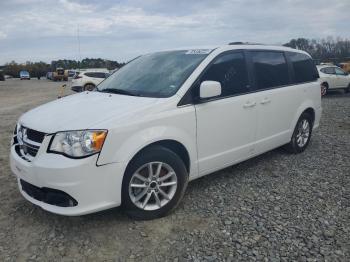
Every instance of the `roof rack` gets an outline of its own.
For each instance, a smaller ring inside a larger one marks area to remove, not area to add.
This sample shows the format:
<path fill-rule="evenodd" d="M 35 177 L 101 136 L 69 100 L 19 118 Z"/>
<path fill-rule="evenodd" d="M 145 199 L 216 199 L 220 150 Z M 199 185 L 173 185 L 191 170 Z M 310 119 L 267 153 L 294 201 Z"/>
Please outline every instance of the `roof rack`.
<path fill-rule="evenodd" d="M 230 42 L 229 45 L 264 45 L 260 43 L 243 42 Z"/>

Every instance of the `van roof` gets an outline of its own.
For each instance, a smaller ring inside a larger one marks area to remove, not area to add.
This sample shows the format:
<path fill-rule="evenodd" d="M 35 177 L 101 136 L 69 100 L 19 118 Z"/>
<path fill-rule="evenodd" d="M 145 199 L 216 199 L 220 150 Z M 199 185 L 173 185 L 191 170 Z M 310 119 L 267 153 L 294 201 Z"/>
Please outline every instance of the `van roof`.
<path fill-rule="evenodd" d="M 233 50 L 244 49 L 273 50 L 280 51 L 284 51 L 295 52 L 305 54 L 311 57 L 307 52 L 301 50 L 295 49 L 289 47 L 276 45 L 268 45 L 257 43 L 234 42 L 233 42 L 230 43 L 225 45 L 207 46 L 198 46 L 184 47 L 172 49 L 159 50 L 162 51 L 166 51 L 187 50 L 204 50 L 202 49 L 208 50 L 215 51 L 213 50 L 224 51 Z"/>
<path fill-rule="evenodd" d="M 234 43 L 230 43 L 227 45 L 221 46 L 218 48 L 231 49 L 251 49 L 272 50 L 285 51 L 296 52 L 300 53 L 307 54 L 307 53 L 301 50 L 295 49 L 289 47 L 276 45 L 268 45 L 257 43 L 248 43 L 236 42 L 232 42 Z"/>

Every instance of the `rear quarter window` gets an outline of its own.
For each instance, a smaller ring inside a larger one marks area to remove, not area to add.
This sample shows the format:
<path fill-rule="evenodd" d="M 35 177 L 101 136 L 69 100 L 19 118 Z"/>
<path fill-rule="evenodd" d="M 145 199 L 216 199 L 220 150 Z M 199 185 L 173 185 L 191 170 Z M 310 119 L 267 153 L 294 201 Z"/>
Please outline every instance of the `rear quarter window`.
<path fill-rule="evenodd" d="M 101 72 L 97 72 L 96 74 L 95 72 L 95 77 L 98 78 L 106 78 L 106 73 Z"/>
<path fill-rule="evenodd" d="M 89 72 L 91 73 L 86 73 L 83 75 L 90 77 L 95 77 L 95 73 Z"/>
<path fill-rule="evenodd" d="M 89 73 L 85 73 L 85 76 L 96 78 L 104 78 L 102 79 L 106 78 L 106 74 L 101 72 L 87 72 Z"/>
<path fill-rule="evenodd" d="M 310 57 L 305 54 L 293 52 L 288 52 L 288 56 L 291 62 L 293 68 L 294 74 L 294 83 L 302 83 L 315 81 L 319 77 L 318 74 L 317 69 L 313 61 Z"/>

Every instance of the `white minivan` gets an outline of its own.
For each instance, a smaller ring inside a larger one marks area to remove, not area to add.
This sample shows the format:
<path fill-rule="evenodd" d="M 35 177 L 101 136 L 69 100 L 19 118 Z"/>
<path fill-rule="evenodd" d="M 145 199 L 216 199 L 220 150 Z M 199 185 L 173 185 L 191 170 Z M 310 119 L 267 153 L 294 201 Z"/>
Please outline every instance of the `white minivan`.
<path fill-rule="evenodd" d="M 137 219 L 152 219 L 166 215 L 178 205 L 184 194 L 189 181 L 211 173 L 284 145 L 292 153 L 302 153 L 310 142 L 312 130 L 319 126 L 321 114 L 321 93 L 317 70 L 310 56 L 305 52 L 284 47 L 242 44 L 230 44 L 210 49 L 194 49 L 157 52 L 141 56 L 131 61 L 104 81 L 93 91 L 72 95 L 40 106 L 21 116 L 15 129 L 10 153 L 11 167 L 17 178 L 20 191 L 27 200 L 51 212 L 64 215 L 82 215 L 122 205 L 130 216 Z"/>

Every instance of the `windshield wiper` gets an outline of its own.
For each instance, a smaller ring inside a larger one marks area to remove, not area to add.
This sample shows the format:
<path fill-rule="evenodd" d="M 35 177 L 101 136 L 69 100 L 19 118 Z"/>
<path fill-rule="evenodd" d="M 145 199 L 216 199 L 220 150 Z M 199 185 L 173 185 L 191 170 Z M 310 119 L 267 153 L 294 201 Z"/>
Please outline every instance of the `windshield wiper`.
<path fill-rule="evenodd" d="M 112 93 L 115 94 L 119 94 L 133 96 L 142 96 L 138 93 L 126 90 L 110 88 L 105 88 L 107 89 L 101 89 L 103 90 L 97 89 L 98 92 Z"/>

